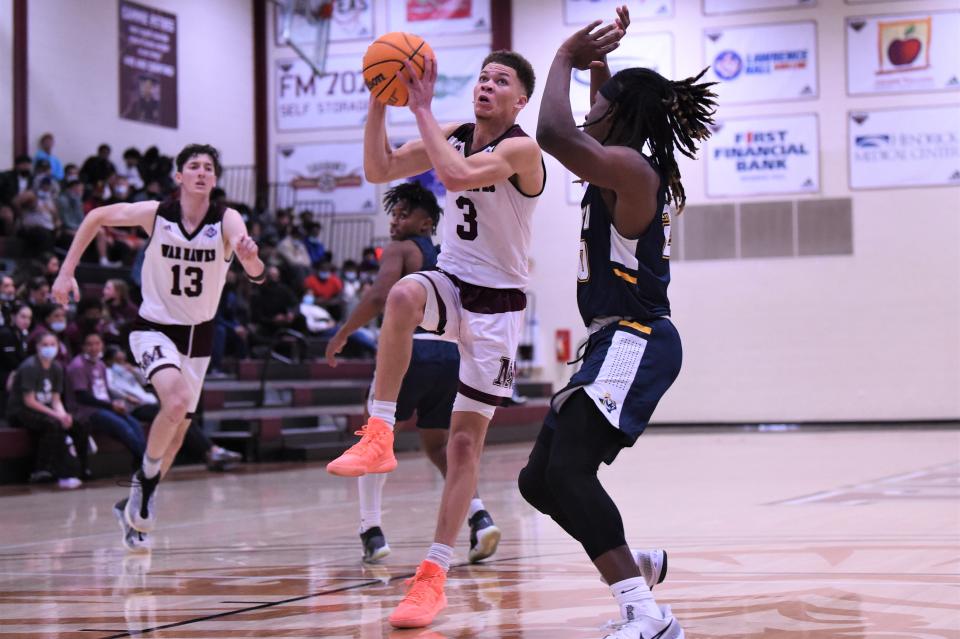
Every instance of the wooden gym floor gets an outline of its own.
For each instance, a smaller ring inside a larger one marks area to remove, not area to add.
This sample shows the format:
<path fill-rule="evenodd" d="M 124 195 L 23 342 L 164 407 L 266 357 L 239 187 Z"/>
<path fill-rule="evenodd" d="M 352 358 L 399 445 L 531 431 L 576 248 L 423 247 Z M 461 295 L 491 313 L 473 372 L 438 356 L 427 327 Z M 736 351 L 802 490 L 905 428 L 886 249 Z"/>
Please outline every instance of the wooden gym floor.
<path fill-rule="evenodd" d="M 176 470 L 160 488 L 160 527 L 150 556 L 127 555 L 110 507 L 126 490 L 104 480 L 74 492 L 7 486 L 0 496 L 0 639 L 147 637 L 191 639 L 249 637 L 469 638 L 601 638 L 603 624 L 618 611 L 579 547 L 550 520 L 536 513 L 521 500 L 514 483 L 530 445 L 490 446 L 482 470 L 480 492 L 504 536 L 498 553 L 482 566 L 454 566 L 448 582 L 449 606 L 428 630 L 392 631 L 386 620 L 431 538 L 441 480 L 420 454 L 405 454 L 386 487 L 384 528 L 394 552 L 380 567 L 362 566 L 356 530 L 356 481 L 327 476 L 321 464 L 249 467 L 224 476 L 193 469 Z M 621 508 L 630 541 L 640 547 L 662 546 L 670 551 L 669 576 L 654 592 L 659 603 L 671 605 L 690 638 L 848 639 L 875 638 L 960 639 L 960 430 L 867 430 L 855 431 L 649 433 L 600 476 Z M 466 531 L 456 557 L 465 558 Z"/>

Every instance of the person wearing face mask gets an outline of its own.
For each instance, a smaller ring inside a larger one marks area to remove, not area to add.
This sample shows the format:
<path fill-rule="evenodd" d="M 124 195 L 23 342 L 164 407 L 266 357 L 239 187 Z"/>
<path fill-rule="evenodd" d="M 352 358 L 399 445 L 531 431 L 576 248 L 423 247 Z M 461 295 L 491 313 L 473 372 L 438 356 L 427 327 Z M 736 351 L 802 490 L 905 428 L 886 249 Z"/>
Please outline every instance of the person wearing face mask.
<path fill-rule="evenodd" d="M 87 423 L 93 435 L 104 434 L 121 442 L 132 454 L 132 468 L 138 467 L 146 448 L 146 439 L 144 430 L 139 421 L 129 414 L 125 402 L 121 399 L 111 399 L 106 367 L 102 360 L 103 352 L 103 341 L 99 334 L 92 332 L 84 337 L 81 354 L 77 355 L 69 364 L 66 371 L 72 393 L 71 404 L 75 404 L 75 416 L 78 421 Z"/>
<path fill-rule="evenodd" d="M 340 296 L 343 289 L 343 281 L 336 275 L 334 266 L 328 259 L 320 264 L 316 273 L 309 276 L 303 282 L 304 288 L 314 296 L 314 303 L 326 309 L 334 319 L 339 319 L 342 315 L 342 304 Z"/>
<path fill-rule="evenodd" d="M 16 196 L 25 191 L 30 189 L 32 183 L 33 173 L 33 164 L 30 155 L 19 155 L 15 160 L 13 169 L 0 173 L 0 204 L 10 204 Z"/>
<path fill-rule="evenodd" d="M 341 296 L 344 316 L 349 316 L 359 301 L 362 284 L 360 280 L 357 263 L 352 260 L 346 260 L 342 266 L 341 271 L 343 286 Z"/>
<path fill-rule="evenodd" d="M 316 268 L 327 258 L 327 250 L 321 238 L 322 226 L 319 222 L 312 222 L 309 226 L 305 225 L 307 236 L 304 241 L 309 257 L 311 267 Z"/>
<path fill-rule="evenodd" d="M 100 298 L 84 297 L 77 303 L 75 319 L 68 324 L 64 332 L 63 339 L 72 353 L 81 352 L 84 339 L 87 334 L 94 332 L 103 335 L 104 326 L 103 315 L 103 306 Z"/>
<path fill-rule="evenodd" d="M 10 315 L 9 323 L 0 328 L 0 387 L 4 392 L 0 393 L 0 412 L 4 411 L 8 392 L 8 383 L 10 376 L 29 355 L 29 342 L 28 338 L 33 316 L 32 310 L 27 304 L 22 304 L 16 307 Z"/>
<path fill-rule="evenodd" d="M 59 350 L 57 337 L 45 331 L 36 341 L 36 354 L 25 359 L 16 370 L 12 377 L 7 414 L 11 424 L 15 427 L 28 429 L 39 435 L 36 464 L 31 479 L 35 481 L 52 478 L 57 479 L 60 487 L 66 489 L 76 488 L 83 484 L 80 478 L 82 470 L 74 440 L 86 442 L 86 438 L 64 407 L 62 399 L 64 388 L 64 370 L 55 359 Z"/>
<path fill-rule="evenodd" d="M 29 338 L 30 343 L 35 343 L 43 333 L 51 333 L 57 337 L 58 352 L 55 357 L 61 366 L 66 366 L 70 359 L 70 351 L 67 345 L 63 340 L 63 335 L 67 326 L 65 307 L 56 304 L 49 303 L 34 307 L 35 327 Z"/>

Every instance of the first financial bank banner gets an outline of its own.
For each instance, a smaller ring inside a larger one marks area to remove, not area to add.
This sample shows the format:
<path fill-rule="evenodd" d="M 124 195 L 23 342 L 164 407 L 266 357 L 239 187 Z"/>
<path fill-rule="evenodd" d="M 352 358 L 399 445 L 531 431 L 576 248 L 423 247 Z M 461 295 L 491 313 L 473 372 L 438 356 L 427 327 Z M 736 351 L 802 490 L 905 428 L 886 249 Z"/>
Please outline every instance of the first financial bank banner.
<path fill-rule="evenodd" d="M 818 124 L 816 114 L 789 116 L 731 119 L 717 122 L 706 147 L 707 169 L 707 195 L 712 197 L 796 193 L 819 193 L 819 153 Z"/>

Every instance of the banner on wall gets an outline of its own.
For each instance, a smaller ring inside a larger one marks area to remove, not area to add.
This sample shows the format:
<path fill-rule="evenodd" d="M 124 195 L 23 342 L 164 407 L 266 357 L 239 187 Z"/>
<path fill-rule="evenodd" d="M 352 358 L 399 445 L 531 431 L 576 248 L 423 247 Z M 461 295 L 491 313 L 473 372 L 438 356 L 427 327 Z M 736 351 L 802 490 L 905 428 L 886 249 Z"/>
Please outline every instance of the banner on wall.
<path fill-rule="evenodd" d="M 293 190 L 292 202 L 330 201 L 333 205 L 337 214 L 368 213 L 377 209 L 377 196 L 375 186 L 365 180 L 363 170 L 363 144 L 359 140 L 354 142 L 283 145 L 277 147 L 277 181 Z"/>
<path fill-rule="evenodd" d="M 813 114 L 735 119 L 718 121 L 706 146 L 707 196 L 742 196 L 768 194 L 807 193 L 819 193 L 819 145 L 817 116 Z"/>
<path fill-rule="evenodd" d="M 437 61 L 437 77 L 431 109 L 438 122 L 445 123 L 474 121 L 473 104 L 473 88 L 478 78 L 483 60 L 490 52 L 490 47 L 485 45 L 466 47 L 439 47 L 435 50 Z M 393 124 L 415 123 L 415 117 L 407 107 L 391 107 L 387 109 L 389 122 Z"/>
<path fill-rule="evenodd" d="M 334 0 L 329 35 L 329 42 L 338 42 L 362 39 L 372 40 L 374 37 L 373 0 Z M 301 48 L 311 51 L 317 40 L 319 25 L 310 23 L 304 16 L 293 14 L 290 19 L 290 39 Z M 274 15 L 276 42 L 278 46 L 283 46 L 284 17 L 279 7 L 275 7 Z"/>
<path fill-rule="evenodd" d="M 960 185 L 960 105 L 891 109 L 848 113 L 848 149 L 851 189 Z"/>
<path fill-rule="evenodd" d="M 490 0 L 392 0 L 389 4 L 389 23 L 390 31 L 403 31 L 425 36 L 433 34 L 453 34 L 489 31 L 491 27 L 490 12 Z"/>
<path fill-rule="evenodd" d="M 605 23 L 616 19 L 616 7 L 628 3 L 631 20 L 635 22 L 640 19 L 661 18 L 668 18 L 672 16 L 674 11 L 674 0 L 636 0 L 626 3 L 621 0 L 564 0 L 564 19 L 566 24 L 577 25 L 584 25 L 601 18 Z"/>
<path fill-rule="evenodd" d="M 124 0 L 119 1 L 119 114 L 121 118 L 177 129 L 178 125 L 177 66 L 177 19 L 173 14 Z"/>
<path fill-rule="evenodd" d="M 950 90 L 960 90 L 960 11 L 892 15 L 846 18 L 847 45 L 847 86 L 849 94 Z"/>
<path fill-rule="evenodd" d="M 706 77 L 720 83 L 715 89 L 721 104 L 727 104 L 816 98 L 818 94 L 817 67 L 816 26 L 814 22 L 797 22 L 707 30 L 704 34 L 705 64 L 711 67 Z"/>
<path fill-rule="evenodd" d="M 627 36 L 620 42 L 620 46 L 608 56 L 608 64 L 612 73 L 631 67 L 643 67 L 651 69 L 670 79 L 674 79 L 674 66 L 673 37 L 671 33 L 662 32 Z M 574 110 L 589 108 L 590 70 L 574 70 L 570 90 L 571 100 Z"/>
<path fill-rule="evenodd" d="M 817 0 L 703 0 L 703 10 L 706 15 L 768 10 L 811 7 L 817 4 Z"/>
<path fill-rule="evenodd" d="M 327 58 L 325 74 L 316 76 L 309 65 L 299 58 L 276 61 L 276 125 L 278 131 L 312 130 L 326 128 L 362 127 L 366 116 L 369 99 L 360 68 L 358 55 L 334 55 Z"/>

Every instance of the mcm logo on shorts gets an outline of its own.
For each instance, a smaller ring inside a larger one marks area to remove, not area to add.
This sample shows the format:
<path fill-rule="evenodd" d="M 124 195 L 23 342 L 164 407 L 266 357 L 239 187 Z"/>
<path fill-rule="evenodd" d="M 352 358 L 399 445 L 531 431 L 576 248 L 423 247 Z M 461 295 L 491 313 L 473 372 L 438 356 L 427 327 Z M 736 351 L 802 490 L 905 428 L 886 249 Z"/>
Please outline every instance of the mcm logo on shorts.
<path fill-rule="evenodd" d="M 152 352 L 146 351 L 141 354 L 141 358 L 140 368 L 145 373 L 154 362 L 165 357 L 161 350 L 161 346 L 158 345 L 153 348 Z"/>
<path fill-rule="evenodd" d="M 616 411 L 617 407 L 617 403 L 612 397 L 609 392 L 605 392 L 603 396 L 599 399 L 603 405 L 609 413 Z"/>
<path fill-rule="evenodd" d="M 510 388 L 513 386 L 515 374 L 515 366 L 511 359 L 506 357 L 501 357 L 501 364 L 499 372 L 496 378 L 493 382 L 494 385 L 505 388 Z"/>

